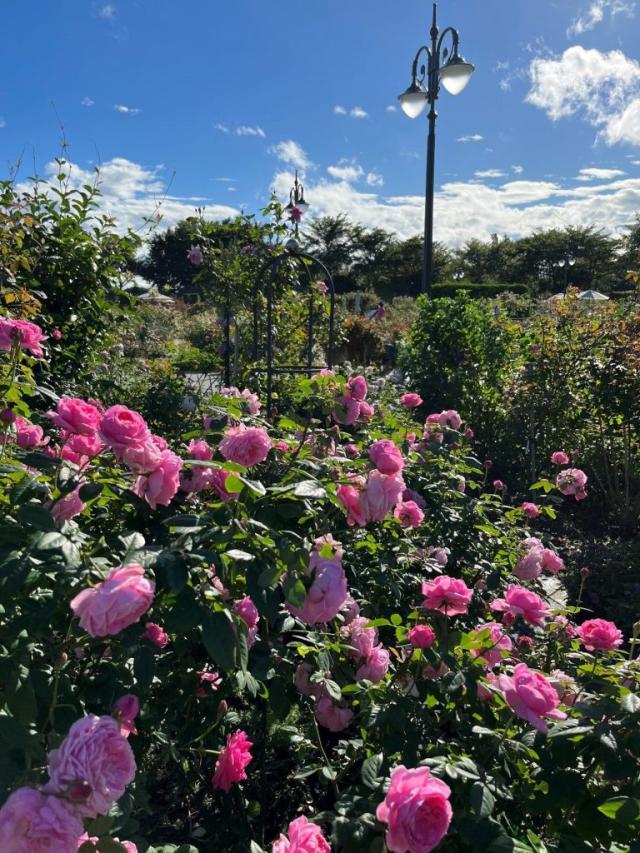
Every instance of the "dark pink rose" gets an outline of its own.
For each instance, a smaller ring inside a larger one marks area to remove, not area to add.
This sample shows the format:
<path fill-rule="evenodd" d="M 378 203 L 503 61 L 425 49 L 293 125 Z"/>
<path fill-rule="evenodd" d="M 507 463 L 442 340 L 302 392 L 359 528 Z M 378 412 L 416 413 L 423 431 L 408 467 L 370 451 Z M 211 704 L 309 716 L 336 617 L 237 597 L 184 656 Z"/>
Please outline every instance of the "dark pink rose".
<path fill-rule="evenodd" d="M 114 636 L 139 620 L 152 604 L 155 590 L 155 583 L 144 576 L 144 569 L 140 564 L 132 563 L 111 570 L 105 581 L 82 591 L 72 599 L 70 606 L 75 615 L 79 617 L 81 627 L 93 637 Z"/>
<path fill-rule="evenodd" d="M 435 634 L 433 630 L 430 626 L 423 624 L 418 624 L 409 630 L 408 637 L 410 644 L 415 648 L 430 648 L 433 644 L 435 640 Z"/>
<path fill-rule="evenodd" d="M 236 602 L 233 607 L 233 611 L 244 621 L 247 626 L 248 636 L 248 647 L 251 648 L 255 642 L 258 629 L 259 613 L 252 599 L 248 595 Z"/>
<path fill-rule="evenodd" d="M 360 405 L 358 419 L 363 422 L 368 422 L 373 416 L 375 412 L 374 406 L 363 400 L 364 401 L 360 401 Z"/>
<path fill-rule="evenodd" d="M 557 710 L 559 703 L 558 694 L 548 680 L 541 674 L 531 669 L 523 662 L 514 667 L 513 676 L 499 675 L 499 684 L 507 702 L 517 714 L 543 733 L 547 732 L 546 718 L 557 720 L 566 720 L 567 714 Z"/>
<path fill-rule="evenodd" d="M 388 850 L 392 853 L 430 853 L 447 834 L 452 817 L 452 810 L 449 800 L 451 790 L 443 781 L 432 776 L 428 767 L 409 769 L 401 765 L 394 769 L 391 775 L 391 784 L 383 802 L 379 804 L 375 814 L 378 820 L 388 825 L 385 838 Z"/>
<path fill-rule="evenodd" d="M 136 766 L 132 750 L 126 738 L 121 735 L 119 723 L 111 716 L 88 715 L 73 724 L 68 734 L 59 747 L 49 753 L 49 773 L 50 781 L 48 788 L 62 795 L 81 782 L 85 796 L 74 799 L 74 808 L 80 816 L 95 818 L 98 814 L 107 815 L 113 803 L 121 798 L 128 784 L 135 778 Z"/>
<path fill-rule="evenodd" d="M 147 622 L 145 625 L 145 629 L 142 636 L 161 649 L 166 647 L 169 641 L 169 636 L 160 625 L 152 622 Z"/>
<path fill-rule="evenodd" d="M 145 421 L 140 414 L 122 405 L 115 405 L 104 411 L 99 429 L 99 433 L 103 442 L 117 452 L 121 452 L 130 446 L 143 444 L 151 438 L 151 433 Z"/>
<path fill-rule="evenodd" d="M 9 408 L 4 408 L 0 413 L 0 422 L 7 424 L 13 424 L 16 420 L 17 417 L 13 409 Z"/>
<path fill-rule="evenodd" d="M 353 399 L 359 401 L 363 401 L 367 398 L 368 388 L 367 383 L 364 376 L 358 375 L 350 378 L 346 384 L 346 393 Z"/>
<path fill-rule="evenodd" d="M 540 511 L 538 507 L 535 503 L 529 502 L 523 502 L 521 505 L 521 509 L 527 517 L 532 519 L 536 518 L 540 515 Z"/>
<path fill-rule="evenodd" d="M 281 834 L 278 840 L 273 843 L 272 853 L 331 853 L 331 849 L 318 826 L 310 822 L 304 815 L 289 823 L 288 829 L 288 838 Z"/>
<path fill-rule="evenodd" d="M 400 400 L 401 404 L 407 408 L 415 408 L 421 405 L 423 401 L 419 394 L 410 392 L 401 396 Z"/>
<path fill-rule="evenodd" d="M 507 588 L 504 598 L 498 598 L 490 605 L 492 610 L 509 614 L 514 618 L 520 616 L 527 622 L 536 626 L 542 626 L 550 616 L 550 610 L 538 595 L 522 586 L 511 584 Z"/>
<path fill-rule="evenodd" d="M 4 853 L 75 853 L 78 849 L 78 840 L 83 832 L 82 822 L 68 802 L 55 796 L 45 794 L 36 789 L 24 787 L 13 792 L 0 809 L 0 850 Z"/>
<path fill-rule="evenodd" d="M 582 643 L 588 651 L 613 651 L 623 643 L 623 636 L 621 632 L 613 622 L 597 618 L 595 619 L 587 620 L 578 627 L 576 633 Z"/>
<path fill-rule="evenodd" d="M 353 712 L 349 708 L 338 706 L 327 696 L 322 696 L 317 702 L 314 711 L 315 716 L 319 724 L 325 728 L 333 732 L 338 732 L 344 730 L 351 722 L 353 718 Z"/>
<path fill-rule="evenodd" d="M 386 439 L 381 439 L 373 443 L 369 450 L 369 458 L 381 473 L 389 475 L 394 475 L 404 468 L 404 460 L 401 452 L 394 442 Z"/>
<path fill-rule="evenodd" d="M 212 780 L 213 787 L 228 792 L 233 784 L 247 779 L 245 769 L 252 760 L 250 749 L 253 745 L 244 731 L 238 730 L 227 738 L 226 746 L 222 749 L 217 759 Z"/>
<path fill-rule="evenodd" d="M 447 616 L 452 616 L 467 613 L 474 592 L 462 580 L 445 575 L 441 575 L 432 581 L 424 582 L 421 588 L 422 594 L 426 596 L 420 607 L 440 612 Z"/>
<path fill-rule="evenodd" d="M 58 402 L 55 412 L 48 412 L 47 415 L 56 426 L 70 434 L 76 434 L 88 436 L 93 436 L 97 431 L 100 425 L 101 415 L 96 407 L 82 399 L 63 396 Z"/>
<path fill-rule="evenodd" d="M 125 738 L 132 734 L 137 734 L 137 730 L 135 724 L 135 719 L 139 712 L 140 708 L 140 703 L 138 697 L 133 694 L 126 694 L 121 697 L 114 703 L 113 710 L 113 715 L 120 725 L 120 734 Z"/>
<path fill-rule="evenodd" d="M 219 450 L 224 458 L 248 468 L 265 461 L 272 446 L 272 441 L 264 429 L 257 427 L 246 427 L 241 424 L 227 429 L 223 439 L 219 446 Z"/>
<path fill-rule="evenodd" d="M 354 444 L 350 443 L 344 446 L 344 451 L 347 456 L 352 459 L 357 458 L 360 454 L 358 447 Z"/>

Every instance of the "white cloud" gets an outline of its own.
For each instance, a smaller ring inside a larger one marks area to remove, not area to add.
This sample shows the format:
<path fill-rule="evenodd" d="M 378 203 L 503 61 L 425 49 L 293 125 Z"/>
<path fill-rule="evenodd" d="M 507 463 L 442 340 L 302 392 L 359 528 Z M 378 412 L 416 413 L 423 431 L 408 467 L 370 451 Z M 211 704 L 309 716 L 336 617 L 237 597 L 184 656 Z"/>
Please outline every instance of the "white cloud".
<path fill-rule="evenodd" d="M 229 127 L 226 125 L 222 123 L 216 123 L 213 128 L 223 133 L 228 134 L 230 133 Z"/>
<path fill-rule="evenodd" d="M 228 186 L 227 189 L 228 192 L 236 192 L 236 187 L 234 186 Z"/>
<path fill-rule="evenodd" d="M 219 182 L 228 183 L 234 183 L 236 179 L 235 178 L 227 177 L 217 177 L 212 180 L 214 180 Z"/>
<path fill-rule="evenodd" d="M 484 137 L 476 132 L 475 134 L 467 135 L 458 138 L 457 141 L 461 143 L 471 143 L 483 141 Z"/>
<path fill-rule="evenodd" d="M 490 169 L 484 170 L 475 171 L 474 174 L 476 178 L 487 178 L 491 179 L 505 177 L 506 173 L 499 169 Z"/>
<path fill-rule="evenodd" d="M 305 151 L 299 144 L 292 140 L 285 140 L 273 146 L 269 149 L 271 153 L 275 154 L 281 161 L 296 168 L 301 170 L 309 168 L 312 164 Z"/>
<path fill-rule="evenodd" d="M 6 120 L 2 117 L 0 115 L 0 129 L 4 128 L 8 125 L 7 124 Z"/>
<path fill-rule="evenodd" d="M 356 106 L 351 109 L 349 114 L 352 118 L 361 119 L 365 118 L 369 115 L 361 106 Z"/>
<path fill-rule="evenodd" d="M 116 14 L 116 7 L 111 4 L 105 4 L 97 8 L 97 13 L 98 17 L 108 20 L 112 20 Z"/>
<path fill-rule="evenodd" d="M 122 114 L 136 115 L 140 113 L 142 109 L 130 107 L 120 104 L 115 104 L 113 108 L 116 111 Z"/>
<path fill-rule="evenodd" d="M 350 163 L 347 161 L 342 160 L 338 165 L 330 165 L 327 169 L 328 174 L 337 179 L 343 181 L 352 182 L 357 180 L 364 175 L 363 167 L 354 161 Z"/>
<path fill-rule="evenodd" d="M 520 165 L 513 165 L 512 164 L 511 169 L 514 174 L 521 174 L 524 172 L 524 168 Z"/>
<path fill-rule="evenodd" d="M 383 176 L 378 173 L 372 171 L 367 173 L 366 180 L 367 185 L 373 187 L 382 187 L 384 184 L 384 180 Z"/>
<path fill-rule="evenodd" d="M 85 107 L 89 107 L 93 106 L 95 102 L 89 97 L 87 96 L 82 99 L 80 103 Z"/>
<path fill-rule="evenodd" d="M 340 105 L 336 105 L 334 108 L 334 113 L 338 115 L 347 115 L 347 111 L 344 107 Z"/>
<path fill-rule="evenodd" d="M 160 166 L 148 167 L 121 157 L 117 157 L 100 165 L 98 183 L 101 193 L 99 201 L 101 212 L 111 216 L 117 221 L 120 231 L 126 228 L 143 229 L 144 221 L 157 213 L 161 214 L 160 227 L 170 227 L 183 218 L 193 215 L 196 206 L 205 208 L 207 218 L 220 219 L 237 215 L 239 211 L 234 207 L 213 203 L 210 199 L 199 197 L 184 197 L 167 194 L 167 181 Z M 69 176 L 70 186 L 77 188 L 97 182 L 94 170 L 86 170 L 76 164 L 67 163 L 64 170 Z M 58 166 L 52 162 L 45 166 L 45 176 L 50 178 L 58 173 Z"/>
<path fill-rule="evenodd" d="M 576 35 L 581 35 L 586 32 L 592 30 L 604 20 L 605 12 L 609 11 L 612 17 L 622 14 L 628 17 L 634 17 L 636 3 L 632 0 L 592 0 L 589 6 L 575 18 L 567 30 L 567 38 Z"/>
<path fill-rule="evenodd" d="M 391 112 L 389 113 L 397 112 L 397 107 L 394 105 L 389 105 L 385 108 L 386 110 L 386 112 Z"/>
<path fill-rule="evenodd" d="M 605 180 L 611 180 L 615 178 L 620 177 L 626 174 L 624 171 L 617 169 L 595 168 L 583 168 L 579 170 L 579 174 L 576 179 L 580 181 Z"/>
<path fill-rule="evenodd" d="M 235 133 L 239 136 L 254 136 L 262 138 L 265 138 L 266 134 L 262 128 L 258 126 L 248 126 L 242 125 L 237 127 Z"/>
<path fill-rule="evenodd" d="M 623 142 L 640 145 L 640 63 L 627 57 L 621 50 L 614 50 L 606 53 L 593 49 L 586 49 L 580 46 L 569 47 L 559 58 L 534 58 L 529 69 L 531 88 L 526 98 L 527 102 L 544 110 L 553 121 L 579 115 L 599 130 L 599 135 L 608 145 Z"/>

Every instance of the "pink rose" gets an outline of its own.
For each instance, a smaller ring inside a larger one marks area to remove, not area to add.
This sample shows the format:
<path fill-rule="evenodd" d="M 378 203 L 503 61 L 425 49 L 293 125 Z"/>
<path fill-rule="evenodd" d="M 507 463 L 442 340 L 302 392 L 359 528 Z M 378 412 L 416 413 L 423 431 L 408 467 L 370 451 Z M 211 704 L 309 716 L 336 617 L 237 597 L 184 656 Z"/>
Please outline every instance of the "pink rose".
<path fill-rule="evenodd" d="M 445 676 L 450 670 L 445 662 L 441 661 L 437 670 L 429 663 L 422 671 L 422 677 L 432 680 L 436 680 Z"/>
<path fill-rule="evenodd" d="M 351 426 L 356 423 L 360 415 L 361 405 L 359 401 L 345 394 L 337 397 L 335 407 L 332 413 L 333 419 L 339 424 Z"/>
<path fill-rule="evenodd" d="M 361 497 L 361 504 L 367 521 L 381 522 L 391 511 L 401 498 L 405 488 L 405 484 L 400 475 L 385 475 L 375 469 L 369 474 L 364 491 Z"/>
<path fill-rule="evenodd" d="M 482 647 L 472 649 L 472 655 L 476 657 L 480 657 L 488 668 L 494 667 L 501 663 L 503 659 L 502 651 L 511 651 L 513 646 L 510 638 L 505 634 L 503 626 L 497 623 L 486 623 L 478 626 L 473 633 L 474 639 L 477 640 L 480 635 L 488 630 L 489 634 L 488 638 L 482 640 Z"/>
<path fill-rule="evenodd" d="M 389 653 L 380 643 L 374 647 L 356 672 L 356 679 L 359 681 L 365 679 L 375 684 L 380 682 L 384 677 L 389 669 L 390 661 Z"/>
<path fill-rule="evenodd" d="M 195 694 L 198 698 L 204 698 L 208 695 L 203 685 L 209 685 L 211 691 L 216 692 L 222 683 L 223 680 L 218 671 L 208 672 L 210 671 L 197 671 L 196 673 L 200 681 L 200 686 L 196 689 Z"/>
<path fill-rule="evenodd" d="M 555 465 L 561 466 L 569 464 L 570 460 L 569 456 L 563 451 L 556 451 L 551 454 L 551 463 Z"/>
<path fill-rule="evenodd" d="M 309 663 L 305 662 L 299 664 L 294 674 L 293 681 L 295 687 L 302 695 L 319 697 L 322 692 L 322 686 L 318 683 L 312 683 L 309 678 L 313 673 L 313 668 Z"/>
<path fill-rule="evenodd" d="M 498 491 L 502 491 L 502 490 L 506 489 L 506 484 L 502 481 L 498 479 L 497 479 L 493 481 L 493 488 Z"/>
<path fill-rule="evenodd" d="M 418 528 L 424 519 L 425 515 L 421 508 L 413 501 L 404 501 L 397 504 L 394 511 L 394 516 L 400 520 L 404 528 Z"/>
<path fill-rule="evenodd" d="M 417 504 L 420 509 L 424 510 L 426 506 L 426 502 L 424 498 L 412 489 L 406 487 L 402 495 L 402 499 L 404 502 L 408 502 L 412 501 Z"/>
<path fill-rule="evenodd" d="M 100 425 L 101 415 L 96 407 L 82 399 L 63 396 L 57 403 L 56 412 L 48 412 L 47 415 L 56 426 L 70 434 L 75 434 L 91 436 L 96 433 Z"/>
<path fill-rule="evenodd" d="M 213 787 L 228 792 L 233 784 L 247 779 L 245 769 L 252 760 L 250 749 L 253 745 L 243 730 L 239 730 L 228 736 L 226 744 L 221 751 L 217 759 L 212 780 Z"/>
<path fill-rule="evenodd" d="M 244 598 L 236 602 L 233 607 L 233 612 L 237 614 L 247 625 L 248 635 L 248 647 L 251 648 L 255 642 L 258 629 L 259 613 L 255 605 L 250 596 L 245 596 Z"/>
<path fill-rule="evenodd" d="M 91 714 L 74 723 L 60 746 L 50 752 L 48 765 L 50 780 L 48 787 L 54 792 L 62 794 L 81 783 L 84 797 L 74 799 L 74 808 L 80 816 L 95 818 L 98 814 L 107 815 L 113 803 L 121 798 L 128 784 L 134 779 L 136 768 L 133 753 L 127 739 L 120 734 L 120 726 L 112 716 L 98 717 Z"/>
<path fill-rule="evenodd" d="M 463 580 L 442 575 L 432 581 L 424 582 L 421 588 L 422 594 L 427 596 L 420 606 L 424 608 L 440 612 L 447 616 L 451 616 L 467 613 L 473 594 L 473 590 L 467 587 Z"/>
<path fill-rule="evenodd" d="M 99 433 L 103 443 L 117 452 L 121 452 L 130 446 L 143 444 L 151 438 L 151 433 L 145 421 L 140 414 L 122 405 L 114 405 L 105 411 L 100 422 Z"/>
<path fill-rule="evenodd" d="M 299 608 L 287 603 L 288 610 L 302 621 L 310 625 L 329 622 L 337 615 L 345 601 L 347 594 L 347 581 L 340 560 L 320 557 L 312 570 L 314 578 L 307 592 L 302 606 Z"/>
<path fill-rule="evenodd" d="M 545 548 L 542 551 L 542 568 L 547 571 L 553 574 L 557 574 L 565 568 L 565 564 L 561 557 L 552 550 L 553 549 Z"/>
<path fill-rule="evenodd" d="M 452 810 L 449 800 L 451 789 L 442 781 L 432 776 L 430 769 L 426 767 L 407 769 L 403 764 L 392 770 L 390 786 L 383 802 L 378 805 L 376 812 L 377 820 L 387 824 L 385 840 L 388 850 L 392 853 L 428 853 L 436 847 L 447 833 L 452 817 Z"/>
<path fill-rule="evenodd" d="M 204 255 L 202 250 L 199 245 L 191 245 L 187 252 L 187 258 L 192 265 L 196 266 L 201 266 L 204 262 Z"/>
<path fill-rule="evenodd" d="M 369 450 L 369 458 L 382 474 L 393 475 L 402 470 L 404 466 L 404 460 L 400 451 L 393 441 L 385 439 L 381 439 L 373 443 Z"/>
<path fill-rule="evenodd" d="M 438 421 L 441 426 L 448 427 L 453 430 L 458 430 L 462 423 L 462 419 L 456 410 L 444 410 L 439 414 Z"/>
<path fill-rule="evenodd" d="M 259 414 L 261 408 L 261 404 L 258 396 L 247 389 L 244 389 L 240 395 L 245 404 L 248 415 L 255 416 Z"/>
<path fill-rule="evenodd" d="M 75 615 L 79 617 L 81 627 L 93 637 L 114 636 L 139 620 L 152 604 L 155 590 L 155 583 L 144 576 L 144 568 L 136 562 L 110 570 L 106 580 L 91 588 L 85 589 L 73 598 L 70 606 Z"/>
<path fill-rule="evenodd" d="M 60 525 L 64 522 L 73 518 L 83 512 L 85 505 L 79 495 L 80 485 L 74 491 L 61 498 L 54 503 L 50 510 L 52 516 L 55 522 Z"/>
<path fill-rule="evenodd" d="M 325 728 L 333 732 L 338 732 L 343 730 L 348 727 L 354 716 L 350 708 L 337 706 L 328 696 L 322 696 L 317 702 L 314 712 L 316 718 L 319 724 Z"/>
<path fill-rule="evenodd" d="M 42 349 L 41 342 L 47 339 L 38 325 L 31 322 L 23 320 L 0 317 L 0 349 L 9 353 L 17 340 L 21 349 L 28 351 L 37 358 L 43 357 L 44 353 Z"/>
<path fill-rule="evenodd" d="M 163 452 L 169 451 L 161 451 L 151 437 L 140 444 L 134 444 L 124 449 L 119 455 L 122 462 L 134 473 L 138 475 L 142 475 L 152 473 L 161 466 L 163 458 Z"/>
<path fill-rule="evenodd" d="M 125 738 L 132 734 L 137 734 L 137 730 L 134 721 L 140 710 L 140 703 L 138 697 L 133 694 L 126 694 L 121 697 L 114 703 L 113 710 L 113 715 L 120 725 L 120 734 Z"/>
<path fill-rule="evenodd" d="M 304 815 L 289 823 L 288 829 L 288 838 L 282 834 L 273 844 L 271 853 L 331 853 L 331 849 L 319 827 L 309 821 Z"/>
<path fill-rule="evenodd" d="M 430 626 L 423 624 L 417 624 L 409 630 L 408 637 L 410 644 L 415 648 L 430 648 L 433 644 L 435 640 L 435 634 L 433 630 Z"/>
<path fill-rule="evenodd" d="M 367 618 L 356 615 L 350 622 L 341 629 L 341 636 L 348 642 L 350 649 L 347 653 L 352 659 L 366 659 L 371 653 L 378 641 L 378 632 L 376 628 L 368 626 L 369 621 Z"/>
<path fill-rule="evenodd" d="M 21 449 L 31 449 L 36 447 L 43 443 L 44 433 L 42 427 L 30 423 L 18 415 L 14 421 L 14 427 L 16 431 L 16 442 Z"/>
<path fill-rule="evenodd" d="M 345 625 L 348 625 L 358 617 L 360 613 L 360 609 L 356 600 L 348 593 L 344 603 L 340 611 L 340 613 L 343 618 Z"/>
<path fill-rule="evenodd" d="M 66 458 L 64 451 L 68 449 L 73 453 L 81 457 L 91 458 L 97 455 L 103 450 L 104 446 L 98 434 L 87 435 L 77 434 L 68 435 L 64 433 L 65 442 L 63 454 L 63 458 Z"/>
<path fill-rule="evenodd" d="M 78 846 L 78 840 L 83 831 L 82 822 L 69 803 L 55 796 L 45 794 L 35 789 L 23 787 L 13 792 L 0 809 L 0 850 L 4 853 L 76 853 Z"/>
<path fill-rule="evenodd" d="M 99 838 L 96 836 L 89 836 L 86 831 L 77 841 L 78 849 L 85 843 L 90 842 L 94 847 L 96 851 L 98 850 Z M 127 841 L 123 841 L 116 837 L 112 839 L 119 843 L 127 853 L 138 853 L 138 849 L 134 842 Z"/>
<path fill-rule="evenodd" d="M 586 495 L 585 487 L 587 482 L 587 475 L 580 469 L 573 468 L 560 471 L 556 478 L 556 485 L 559 491 L 564 495 L 569 496 L 573 496 L 578 500 L 584 499 Z"/>
<path fill-rule="evenodd" d="M 550 617 L 550 612 L 548 607 L 537 594 L 521 586 L 510 584 L 507 589 L 504 598 L 498 598 L 490 605 L 492 610 L 509 614 L 514 618 L 520 616 L 527 622 L 536 626 L 542 626 L 546 619 Z"/>
<path fill-rule="evenodd" d="M 367 383 L 363 375 L 358 375 L 350 378 L 346 384 L 346 393 L 353 399 L 359 401 L 363 401 L 367 398 L 368 388 Z"/>
<path fill-rule="evenodd" d="M 576 633 L 580 640 L 588 651 L 613 651 L 623 643 L 623 636 L 621 632 L 613 622 L 598 618 L 595 619 L 587 620 L 578 627 Z"/>
<path fill-rule="evenodd" d="M 521 580 L 531 580 L 536 578 L 541 574 L 542 570 L 543 549 L 539 547 L 531 547 L 527 552 L 517 563 L 514 569 L 514 573 L 517 578 Z"/>
<path fill-rule="evenodd" d="M 224 458 L 248 468 L 264 461 L 272 446 L 272 441 L 264 429 L 257 427 L 246 427 L 242 424 L 228 428 L 223 439 L 219 446 L 219 450 Z"/>
<path fill-rule="evenodd" d="M 361 454 L 358 448 L 354 443 L 349 443 L 344 446 L 345 455 L 352 459 L 356 458 Z"/>
<path fill-rule="evenodd" d="M 430 546 L 427 550 L 427 555 L 436 561 L 439 565 L 443 567 L 447 565 L 448 561 L 448 557 L 447 550 L 443 547 L 438 547 Z"/>
<path fill-rule="evenodd" d="M 485 676 L 485 681 L 477 681 L 477 699 L 482 702 L 492 701 L 495 694 L 486 686 L 486 682 L 496 688 L 499 688 L 498 677 L 490 671 L 488 671 Z"/>
<path fill-rule="evenodd" d="M 533 519 L 539 517 L 541 513 L 538 507 L 535 503 L 529 502 L 523 502 L 521 505 L 521 509 L 527 517 Z"/>
<path fill-rule="evenodd" d="M 473 429 L 474 428 L 468 427 L 465 430 L 464 435 L 468 440 L 472 440 L 475 436 L 475 433 Z"/>
<path fill-rule="evenodd" d="M 192 439 L 187 446 L 188 458 L 201 461 L 210 461 L 213 457 L 213 450 L 205 440 L 201 439 Z"/>
<path fill-rule="evenodd" d="M 145 629 L 142 636 L 153 644 L 162 649 L 165 648 L 169 641 L 169 636 L 160 625 L 152 622 L 145 623 Z"/>
<path fill-rule="evenodd" d="M 567 717 L 566 713 L 557 710 L 559 703 L 558 695 L 553 687 L 543 675 L 530 669 L 526 664 L 521 663 L 515 666 L 512 676 L 503 675 L 499 676 L 499 684 L 507 702 L 518 716 L 530 723 L 538 730 L 543 733 L 547 733 L 547 727 L 544 718 L 563 720 Z"/>
<path fill-rule="evenodd" d="M 367 402 L 363 400 L 360 403 L 358 419 L 363 422 L 368 422 L 372 418 L 375 413 L 375 407 Z"/>
<path fill-rule="evenodd" d="M 423 401 L 419 394 L 410 392 L 401 396 L 400 400 L 401 404 L 407 408 L 415 408 L 421 405 Z"/>
<path fill-rule="evenodd" d="M 161 459 L 159 464 L 149 475 L 138 477 L 132 489 L 137 496 L 144 499 L 152 509 L 156 509 L 158 505 L 168 506 L 180 487 L 180 474 L 183 464 L 181 459 L 169 449 L 161 452 Z"/>
<path fill-rule="evenodd" d="M 355 485 L 342 484 L 338 485 L 336 490 L 338 498 L 347 512 L 347 524 L 352 527 L 356 524 L 361 527 L 365 526 L 367 522 L 363 497 L 362 487 L 366 481 L 361 477 L 352 476 L 351 481 Z"/>

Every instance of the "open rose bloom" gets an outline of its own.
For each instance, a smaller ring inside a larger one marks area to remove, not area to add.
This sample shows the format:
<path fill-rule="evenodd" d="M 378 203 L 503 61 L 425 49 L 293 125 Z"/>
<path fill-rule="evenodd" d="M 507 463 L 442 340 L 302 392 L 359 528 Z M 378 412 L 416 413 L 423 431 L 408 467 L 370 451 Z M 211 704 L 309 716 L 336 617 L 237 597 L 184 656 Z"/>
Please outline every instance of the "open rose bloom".
<path fill-rule="evenodd" d="M 155 584 L 144 575 L 144 568 L 136 562 L 111 570 L 105 581 L 82 591 L 71 601 L 71 608 L 75 615 L 79 617 L 81 627 L 93 637 L 100 637 L 116 635 L 139 620 L 142 615 L 150 608 L 154 598 Z"/>
<path fill-rule="evenodd" d="M 429 768 L 425 767 L 409 769 L 401 765 L 394 769 L 391 775 L 391 784 L 383 802 L 377 806 L 376 818 L 387 826 L 385 839 L 388 850 L 392 853 L 425 853 L 434 850 L 447 833 L 452 817 L 452 808 L 449 802 L 451 791 L 448 785 L 441 780 L 433 777 Z"/>
<path fill-rule="evenodd" d="M 526 664 L 522 663 L 515 666 L 512 676 L 503 675 L 499 676 L 499 685 L 504 694 L 506 700 L 516 714 L 530 723 L 542 733 L 547 733 L 546 719 L 563 720 L 567 718 L 567 714 L 557 709 L 560 702 L 558 694 L 551 683 L 542 674 L 530 669 Z"/>

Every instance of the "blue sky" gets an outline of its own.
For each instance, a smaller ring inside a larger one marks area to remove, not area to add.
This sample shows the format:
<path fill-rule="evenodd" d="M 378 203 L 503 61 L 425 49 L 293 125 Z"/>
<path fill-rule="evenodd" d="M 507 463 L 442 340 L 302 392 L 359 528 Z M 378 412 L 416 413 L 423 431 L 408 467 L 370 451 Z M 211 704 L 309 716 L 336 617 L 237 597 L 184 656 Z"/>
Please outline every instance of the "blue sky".
<path fill-rule="evenodd" d="M 259 210 L 273 186 L 285 198 L 296 164 L 304 171 L 308 198 L 316 213 L 346 213 L 369 226 L 377 225 L 407 236 L 421 229 L 425 162 L 426 119 L 409 120 L 395 107 L 398 93 L 408 85 L 412 54 L 427 37 L 432 5 L 413 0 L 121 0 L 25 0 L 5 6 L 0 99 L 0 161 L 3 176 L 22 157 L 21 178 L 33 172 L 34 159 L 41 174 L 57 153 L 60 134 L 56 113 L 64 125 L 73 180 L 83 182 L 97 162 L 101 163 L 105 206 L 124 224 L 135 224 L 163 197 L 165 225 L 204 205 L 212 216 Z M 436 237 L 451 244 L 497 232 L 517 236 L 548 225 L 591 224 L 619 232 L 640 209 L 640 0 L 444 0 L 439 5 L 439 22 L 459 28 L 462 53 L 477 66 L 475 75 L 461 96 L 440 95 L 437 145 Z"/>

